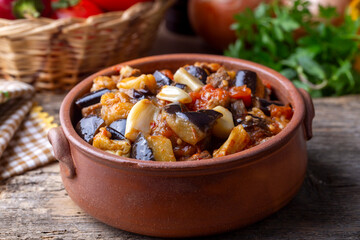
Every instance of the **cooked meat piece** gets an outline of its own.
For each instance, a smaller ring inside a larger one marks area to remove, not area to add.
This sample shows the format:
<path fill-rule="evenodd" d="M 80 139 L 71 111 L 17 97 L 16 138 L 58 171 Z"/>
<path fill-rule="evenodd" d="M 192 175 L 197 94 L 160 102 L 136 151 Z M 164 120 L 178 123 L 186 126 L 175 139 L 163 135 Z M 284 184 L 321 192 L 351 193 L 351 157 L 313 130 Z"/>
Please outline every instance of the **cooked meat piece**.
<path fill-rule="evenodd" d="M 208 83 L 206 84 L 211 84 L 213 87 L 218 88 L 228 89 L 229 85 L 229 81 L 231 80 L 231 77 L 230 77 L 225 69 L 226 68 L 220 67 L 217 72 L 214 73 L 209 76 L 208 77 L 206 82 Z"/>

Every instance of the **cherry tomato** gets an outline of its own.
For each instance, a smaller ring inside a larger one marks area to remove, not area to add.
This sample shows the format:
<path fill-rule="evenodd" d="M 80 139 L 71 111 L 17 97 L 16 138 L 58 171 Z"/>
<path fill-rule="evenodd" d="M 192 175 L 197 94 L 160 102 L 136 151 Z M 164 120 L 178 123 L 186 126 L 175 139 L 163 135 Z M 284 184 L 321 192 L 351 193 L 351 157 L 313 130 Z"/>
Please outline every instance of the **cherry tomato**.
<path fill-rule="evenodd" d="M 88 0 L 80 0 L 75 4 L 77 5 L 65 5 L 63 8 L 62 5 L 60 5 L 56 4 L 62 1 L 53 1 L 53 8 L 55 9 L 52 18 L 57 19 L 74 17 L 81 18 L 86 18 L 95 15 L 103 13 L 103 12 L 97 5 L 92 2 Z"/>
<path fill-rule="evenodd" d="M 117 1 L 111 0 L 90 0 L 100 7 L 105 10 L 110 11 L 121 11 L 125 10 L 135 4 L 139 2 L 153 1 L 151 0 L 115 0 Z"/>
<path fill-rule="evenodd" d="M 246 107 L 250 107 L 252 103 L 251 93 L 251 89 L 246 87 L 246 85 L 242 86 L 233 87 L 229 90 L 230 96 L 230 97 L 235 99 L 239 99 L 243 100 L 244 103 Z"/>

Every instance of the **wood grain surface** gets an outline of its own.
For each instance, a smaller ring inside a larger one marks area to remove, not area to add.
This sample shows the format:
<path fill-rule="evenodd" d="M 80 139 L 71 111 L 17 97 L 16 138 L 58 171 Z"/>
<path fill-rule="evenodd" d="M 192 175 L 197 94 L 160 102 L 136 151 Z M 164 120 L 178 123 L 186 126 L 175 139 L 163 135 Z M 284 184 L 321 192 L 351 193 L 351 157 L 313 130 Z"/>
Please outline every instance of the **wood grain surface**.
<path fill-rule="evenodd" d="M 255 224 L 239 230 L 205 238 L 206 239 L 277 239 L 312 239 L 316 240 L 349 239 L 360 240 L 360 95 L 335 98 L 314 99 L 316 114 L 314 121 L 314 137 L 308 144 L 309 164 L 306 178 L 300 191 L 290 203 L 278 212 Z M 112 228 L 92 218 L 73 203 L 65 191 L 60 178 L 58 162 L 45 167 L 34 170 L 7 180 L 0 183 L 0 239 L 149 239 L 153 238 L 138 235 Z M 202 52 L 211 53 L 207 47 L 202 44 L 200 40 L 187 37 L 160 34 L 160 38 L 156 42 L 151 54 L 157 54 L 173 52 Z M 58 113 L 64 94 L 41 93 L 36 96 L 37 100 L 50 114 L 55 115 L 58 123 Z"/>
<path fill-rule="evenodd" d="M 271 216 L 251 226 L 228 233 L 207 238 L 208 239 L 360 239 L 360 157 L 360 96 L 350 96 L 348 97 L 315 99 L 316 117 L 314 121 L 314 138 L 308 142 L 309 164 L 306 178 L 301 189 L 294 199 L 285 207 Z M 0 183 L 0 239 L 153 239 L 148 237 L 138 235 L 112 228 L 92 218 L 74 204 L 65 191 L 60 178 L 58 163 L 53 164 L 10 179 Z M 42 104 L 46 110 L 53 114 L 57 114 L 63 94 L 42 93 L 36 97 Z"/>

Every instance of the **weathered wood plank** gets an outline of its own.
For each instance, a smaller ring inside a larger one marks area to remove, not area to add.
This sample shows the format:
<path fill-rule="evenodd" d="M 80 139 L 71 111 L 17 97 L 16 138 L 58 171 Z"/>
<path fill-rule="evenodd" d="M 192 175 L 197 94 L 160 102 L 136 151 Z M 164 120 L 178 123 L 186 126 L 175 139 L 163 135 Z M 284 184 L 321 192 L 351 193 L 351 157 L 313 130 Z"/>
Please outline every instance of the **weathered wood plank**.
<path fill-rule="evenodd" d="M 307 176 L 299 193 L 286 207 L 264 220 L 248 227 L 232 232 L 210 237 L 210 239 L 343 239 L 360 239 L 360 125 L 360 96 L 350 96 L 348 97 L 315 99 L 316 117 L 314 121 L 314 138 L 308 142 L 309 163 Z M 99 222 L 86 214 L 73 203 L 64 190 L 59 174 L 58 164 L 54 163 L 46 167 L 35 170 L 0 183 L 0 239 L 153 239 L 115 229 Z M 59 104 L 64 94 L 56 95 L 43 93 L 38 96 L 39 101 L 44 104 L 44 109 L 54 113 L 58 112 Z"/>

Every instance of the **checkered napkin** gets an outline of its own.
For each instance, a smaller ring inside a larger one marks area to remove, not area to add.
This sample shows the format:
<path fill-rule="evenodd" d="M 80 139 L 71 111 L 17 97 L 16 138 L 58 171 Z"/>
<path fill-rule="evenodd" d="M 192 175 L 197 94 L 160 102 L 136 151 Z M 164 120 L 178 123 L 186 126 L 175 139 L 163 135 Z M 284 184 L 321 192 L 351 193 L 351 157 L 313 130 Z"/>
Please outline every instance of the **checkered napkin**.
<path fill-rule="evenodd" d="M 0 106 L 0 181 L 15 175 L 21 174 L 27 171 L 46 164 L 54 160 L 52 153 L 51 146 L 46 137 L 49 129 L 57 125 L 53 123 L 53 117 L 42 111 L 42 107 L 34 105 L 33 101 L 31 97 L 34 92 L 33 88 L 28 85 L 23 87 L 23 83 L 19 83 L 19 88 L 14 87 L 18 82 L 5 82 L 0 81 L 0 102 L 4 102 Z M 10 83 L 13 89 L 9 89 Z"/>

